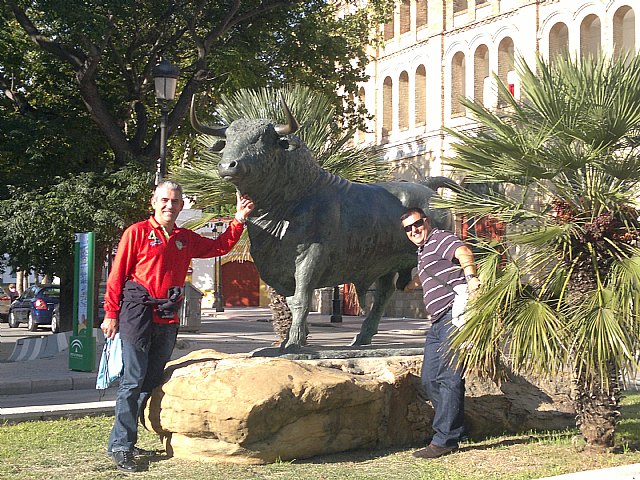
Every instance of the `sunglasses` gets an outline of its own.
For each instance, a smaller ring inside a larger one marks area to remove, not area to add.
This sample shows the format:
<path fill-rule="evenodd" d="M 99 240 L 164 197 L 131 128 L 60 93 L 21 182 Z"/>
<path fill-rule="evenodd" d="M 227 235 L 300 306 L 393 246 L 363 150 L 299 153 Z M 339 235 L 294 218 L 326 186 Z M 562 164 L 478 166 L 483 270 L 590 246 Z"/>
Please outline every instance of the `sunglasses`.
<path fill-rule="evenodd" d="M 414 227 L 417 228 L 419 228 L 423 226 L 424 224 L 424 218 L 420 218 L 422 219 L 419 219 L 413 223 L 409 225 L 404 226 L 404 228 L 405 232 L 410 233 Z"/>

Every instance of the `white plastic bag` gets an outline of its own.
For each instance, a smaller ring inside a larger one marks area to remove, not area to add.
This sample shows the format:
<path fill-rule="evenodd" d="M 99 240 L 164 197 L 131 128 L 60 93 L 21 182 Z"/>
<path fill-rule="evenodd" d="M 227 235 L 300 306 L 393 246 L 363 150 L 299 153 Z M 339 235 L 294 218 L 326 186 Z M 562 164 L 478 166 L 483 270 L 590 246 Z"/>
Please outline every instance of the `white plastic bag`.
<path fill-rule="evenodd" d="M 96 383 L 96 389 L 102 390 L 106 389 L 123 374 L 124 366 L 122 356 L 122 345 L 119 333 L 116 333 L 115 338 L 111 339 L 107 338 L 101 356 Z"/>
<path fill-rule="evenodd" d="M 466 283 L 453 287 L 455 294 L 454 300 L 452 306 L 452 322 L 455 327 L 460 328 L 464 325 L 465 321 L 464 316 L 469 296 L 467 285 Z"/>

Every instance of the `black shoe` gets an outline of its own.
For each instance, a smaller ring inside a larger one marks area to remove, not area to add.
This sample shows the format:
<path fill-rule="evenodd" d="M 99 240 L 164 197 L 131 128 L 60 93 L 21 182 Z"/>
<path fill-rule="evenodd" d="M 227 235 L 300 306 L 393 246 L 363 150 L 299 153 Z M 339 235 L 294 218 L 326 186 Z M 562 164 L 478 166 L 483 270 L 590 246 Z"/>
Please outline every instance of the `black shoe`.
<path fill-rule="evenodd" d="M 451 453 L 458 449 L 455 447 L 444 447 L 436 445 L 437 444 L 430 443 L 427 447 L 419 450 L 413 453 L 412 455 L 417 458 L 432 459 L 438 458 Z"/>
<path fill-rule="evenodd" d="M 157 452 L 154 450 L 147 450 L 137 447 L 133 447 L 132 452 L 135 458 L 136 457 L 153 457 L 157 455 Z"/>
<path fill-rule="evenodd" d="M 157 451 L 153 450 L 146 450 L 138 447 L 134 447 L 131 451 L 135 458 L 136 457 L 143 457 L 145 458 L 154 457 L 158 455 Z M 107 456 L 110 458 L 114 457 L 113 456 L 113 452 L 107 452 Z"/>
<path fill-rule="evenodd" d="M 133 453 L 130 451 L 117 451 L 112 453 L 112 458 L 118 470 L 125 472 L 135 472 L 138 470 L 138 466 L 135 460 Z"/>

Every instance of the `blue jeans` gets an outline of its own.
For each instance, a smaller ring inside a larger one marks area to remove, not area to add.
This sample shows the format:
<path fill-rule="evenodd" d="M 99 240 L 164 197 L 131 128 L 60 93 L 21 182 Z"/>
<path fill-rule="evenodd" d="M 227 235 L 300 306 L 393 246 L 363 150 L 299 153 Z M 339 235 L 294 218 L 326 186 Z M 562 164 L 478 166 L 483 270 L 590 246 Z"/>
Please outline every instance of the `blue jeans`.
<path fill-rule="evenodd" d="M 137 347 L 133 344 L 123 339 L 122 346 L 124 373 L 120 380 L 116 398 L 115 413 L 115 419 L 108 443 L 108 452 L 125 451 L 131 451 L 137 442 L 139 414 L 152 390 L 162 382 L 165 367 L 170 358 L 175 345 L 178 331 L 178 324 L 166 325 L 153 323 L 148 341 L 141 347 Z"/>
<path fill-rule="evenodd" d="M 456 327 L 451 323 L 451 309 L 446 314 L 433 324 L 427 332 L 421 378 L 422 384 L 433 406 L 435 412 L 432 427 L 435 432 L 431 442 L 436 445 L 444 447 L 457 447 L 460 440 L 465 431 L 464 424 L 464 405 L 465 383 L 461 370 L 449 366 L 452 356 L 449 350 L 449 336 L 456 331 Z"/>

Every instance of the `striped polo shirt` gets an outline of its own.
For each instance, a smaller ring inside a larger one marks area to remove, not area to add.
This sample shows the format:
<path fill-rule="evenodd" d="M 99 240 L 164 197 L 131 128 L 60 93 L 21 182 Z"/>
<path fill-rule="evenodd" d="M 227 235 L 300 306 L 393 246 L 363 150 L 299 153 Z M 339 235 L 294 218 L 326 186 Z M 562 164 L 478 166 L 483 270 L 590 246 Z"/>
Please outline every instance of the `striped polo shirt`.
<path fill-rule="evenodd" d="M 423 291 L 423 299 L 427 313 L 430 314 L 432 322 L 436 321 L 451 307 L 455 294 L 452 287 L 466 283 L 463 270 L 455 258 L 454 254 L 457 248 L 465 244 L 453 233 L 433 228 L 424 245 L 418 248 L 418 272 Z"/>

